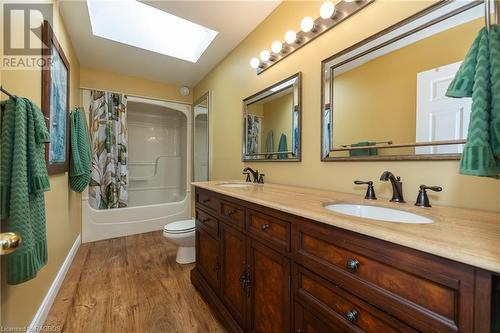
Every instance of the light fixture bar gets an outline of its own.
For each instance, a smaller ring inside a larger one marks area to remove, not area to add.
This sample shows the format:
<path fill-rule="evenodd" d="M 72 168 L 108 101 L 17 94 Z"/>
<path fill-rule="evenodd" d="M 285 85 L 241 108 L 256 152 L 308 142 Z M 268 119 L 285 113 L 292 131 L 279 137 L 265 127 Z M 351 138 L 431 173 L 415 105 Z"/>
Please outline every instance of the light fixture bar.
<path fill-rule="evenodd" d="M 295 42 L 291 43 L 284 42 L 282 43 L 285 49 L 277 53 L 272 51 L 270 59 L 263 61 L 262 59 L 255 69 L 257 74 L 260 74 L 310 42 L 356 13 L 368 5 L 374 2 L 376 0 L 366 0 L 348 1 L 344 0 L 335 5 L 335 14 L 330 18 L 326 18 L 318 17 L 314 22 L 313 29 L 307 32 L 301 31 L 297 32 L 296 35 Z"/>

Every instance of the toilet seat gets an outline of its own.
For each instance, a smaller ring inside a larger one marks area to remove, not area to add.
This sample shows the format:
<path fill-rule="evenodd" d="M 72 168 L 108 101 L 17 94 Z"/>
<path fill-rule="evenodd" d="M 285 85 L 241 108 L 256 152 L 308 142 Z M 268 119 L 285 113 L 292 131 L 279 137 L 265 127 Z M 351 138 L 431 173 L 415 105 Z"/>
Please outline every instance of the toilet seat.
<path fill-rule="evenodd" d="M 164 228 L 164 233 L 171 234 L 181 234 L 188 233 L 195 230 L 195 221 L 194 219 L 190 219 L 188 220 L 182 220 L 167 224 Z"/>

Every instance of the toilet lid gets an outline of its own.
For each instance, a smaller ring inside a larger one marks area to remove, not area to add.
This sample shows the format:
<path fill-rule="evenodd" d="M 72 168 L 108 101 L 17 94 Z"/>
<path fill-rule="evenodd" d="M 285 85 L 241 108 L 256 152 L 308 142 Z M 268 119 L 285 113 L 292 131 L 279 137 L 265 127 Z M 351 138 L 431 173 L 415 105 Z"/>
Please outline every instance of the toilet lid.
<path fill-rule="evenodd" d="M 173 234 L 178 233 L 185 233 L 191 231 L 195 229 L 195 221 L 194 219 L 191 219 L 187 220 L 182 220 L 167 224 L 164 228 L 165 232 Z"/>

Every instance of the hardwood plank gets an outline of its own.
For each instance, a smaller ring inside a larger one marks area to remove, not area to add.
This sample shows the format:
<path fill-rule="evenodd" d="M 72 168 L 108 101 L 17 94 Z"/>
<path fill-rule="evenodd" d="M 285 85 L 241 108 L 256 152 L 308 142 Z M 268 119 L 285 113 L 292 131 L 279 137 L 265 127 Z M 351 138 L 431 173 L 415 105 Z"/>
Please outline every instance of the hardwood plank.
<path fill-rule="evenodd" d="M 153 332 L 226 332 L 212 314 L 204 301 L 191 284 L 189 274 L 194 265 L 180 265 L 175 262 L 176 247 L 165 239 L 159 231 L 85 244 L 81 246 L 47 318 L 46 325 L 62 326 L 62 332 L 76 333 L 81 332 L 136 332 L 140 333 Z"/>

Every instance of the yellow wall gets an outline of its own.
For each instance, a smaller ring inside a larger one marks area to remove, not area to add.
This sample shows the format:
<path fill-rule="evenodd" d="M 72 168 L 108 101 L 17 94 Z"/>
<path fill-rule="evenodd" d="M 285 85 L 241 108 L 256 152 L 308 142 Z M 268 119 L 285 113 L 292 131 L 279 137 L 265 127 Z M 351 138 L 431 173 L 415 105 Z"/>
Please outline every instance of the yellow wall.
<path fill-rule="evenodd" d="M 68 174 L 58 174 L 50 177 L 51 190 L 45 194 L 48 248 L 48 263 L 38 274 L 36 278 L 25 283 L 13 286 L 6 285 L 5 278 L 5 260 L 2 256 L 1 303 L 1 326 L 22 327 L 30 324 L 34 316 L 75 240 L 79 236 L 81 227 L 81 195 L 71 191 L 68 186 Z M 1 84 L 11 92 L 19 96 L 27 97 L 40 106 L 41 102 L 41 71 L 33 70 L 3 70 L 1 77 Z M 54 17 L 53 30 L 65 53 L 70 63 L 70 78 L 71 82 L 70 101 L 71 106 L 79 105 L 79 80 L 80 74 L 79 63 L 66 30 L 59 15 L 57 4 L 54 8 Z M 2 100 L 7 96 L 1 95 Z"/>
<path fill-rule="evenodd" d="M 384 170 L 389 170 L 401 176 L 408 201 L 415 200 L 419 184 L 442 185 L 445 191 L 431 197 L 434 204 L 457 206 L 500 211 L 500 186 L 497 180 L 458 175 L 458 161 L 350 162 L 320 162 L 320 91 L 321 87 L 320 64 L 322 60 L 430 5 L 431 1 L 396 1 L 378 0 L 363 10 L 260 75 L 256 75 L 248 61 L 263 49 L 269 49 L 274 39 L 282 39 L 286 29 L 298 29 L 301 19 L 307 15 L 317 17 L 321 1 L 285 1 L 236 48 L 207 75 L 195 88 L 195 98 L 200 96 L 208 90 L 212 90 L 213 144 L 213 179 L 241 179 L 241 170 L 246 165 L 257 168 L 266 175 L 266 181 L 354 193 L 364 196 L 364 189 L 351 184 L 354 179 L 374 180 L 379 198 L 388 198 L 391 192 L 390 185 L 377 181 Z M 297 72 L 303 73 L 302 162 L 292 163 L 263 162 L 241 163 L 241 108 L 243 99 Z"/>
<path fill-rule="evenodd" d="M 293 94 L 289 93 L 278 98 L 263 104 L 263 114 L 264 118 L 262 124 L 262 136 L 265 140 L 269 131 L 272 130 L 274 137 L 274 146 L 273 151 L 278 151 L 278 144 L 282 133 L 286 135 L 287 139 L 288 149 L 291 150 L 292 136 L 293 105 Z"/>
<path fill-rule="evenodd" d="M 391 140 L 395 143 L 408 143 L 415 142 L 416 130 L 417 73 L 460 61 L 464 58 L 477 33 L 484 23 L 485 19 L 481 18 L 435 35 L 375 59 L 335 77 L 334 82 L 333 123 L 334 145 L 350 144 L 362 141 L 386 141 Z M 414 147 L 402 149 L 385 149 L 379 150 L 379 154 L 414 154 Z M 439 47 L 447 44 L 446 48 Z"/>
<path fill-rule="evenodd" d="M 85 88 L 91 88 L 124 93 L 136 96 L 187 103 L 193 103 L 193 94 L 191 93 L 187 96 L 181 96 L 179 92 L 180 87 L 159 82 L 105 71 L 91 69 L 82 67 L 80 71 L 80 87 Z"/>

